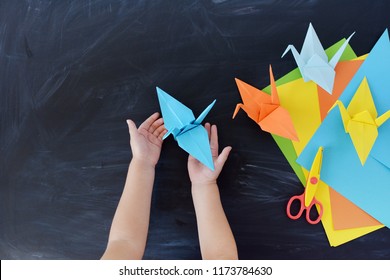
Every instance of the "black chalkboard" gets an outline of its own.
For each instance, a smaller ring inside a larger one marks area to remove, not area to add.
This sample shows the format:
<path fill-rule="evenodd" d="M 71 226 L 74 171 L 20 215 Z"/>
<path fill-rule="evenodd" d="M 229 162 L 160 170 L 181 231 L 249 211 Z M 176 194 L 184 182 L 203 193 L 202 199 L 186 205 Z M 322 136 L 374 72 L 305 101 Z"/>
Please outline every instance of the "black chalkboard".
<path fill-rule="evenodd" d="M 289 197 L 302 191 L 300 183 L 270 135 L 264 132 L 242 112 L 232 121 L 231 116 L 240 97 L 234 81 L 235 76 L 260 88 L 269 84 L 268 65 L 272 64 L 276 79 L 297 66 L 291 57 L 279 58 L 288 43 L 301 47 L 309 22 L 313 23 L 325 47 L 356 31 L 351 43 L 358 55 L 366 54 L 389 25 L 390 1 L 325 0 L 321 1 L 225 0 L 130 0 L 126 1 L 112 0 L 23 1 L 1 0 L 0 5 L 0 259 L 98 259 L 104 251 L 112 218 L 123 187 L 128 164 L 131 158 L 126 121 L 130 117 L 139 124 L 152 113 L 159 110 L 155 87 L 159 86 L 176 97 L 198 114 L 216 97 L 217 103 L 206 120 L 219 125 L 221 146 L 232 145 L 233 150 L 219 181 L 223 204 L 236 239 L 240 259 L 390 259 L 390 231 L 385 228 L 335 248 L 330 247 L 321 225 L 310 226 L 304 220 L 292 221 L 285 215 L 285 206 Z M 157 171 L 152 204 L 152 216 L 145 259 L 200 259 L 195 217 L 186 167 L 187 156 L 170 137 L 165 143 Z"/>

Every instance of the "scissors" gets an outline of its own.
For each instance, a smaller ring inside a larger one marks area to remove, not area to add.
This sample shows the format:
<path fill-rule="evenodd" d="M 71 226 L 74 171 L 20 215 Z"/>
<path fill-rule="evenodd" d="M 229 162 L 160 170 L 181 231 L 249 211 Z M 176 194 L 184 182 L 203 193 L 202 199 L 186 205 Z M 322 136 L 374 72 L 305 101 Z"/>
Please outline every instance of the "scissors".
<path fill-rule="evenodd" d="M 321 168 L 323 151 L 323 147 L 319 147 L 311 167 L 305 189 L 304 193 L 291 197 L 287 205 L 287 216 L 291 219 L 295 220 L 301 217 L 305 209 L 306 211 L 306 219 L 308 223 L 313 224 L 317 224 L 321 220 L 323 213 L 323 204 L 314 197 L 318 187 L 320 179 L 320 172 Z M 314 205 L 319 206 L 319 214 L 316 220 L 312 220 L 310 217 L 310 211 Z M 300 208 L 299 212 L 295 215 L 291 214 L 291 207 L 292 203 L 297 200 L 300 202 Z"/>

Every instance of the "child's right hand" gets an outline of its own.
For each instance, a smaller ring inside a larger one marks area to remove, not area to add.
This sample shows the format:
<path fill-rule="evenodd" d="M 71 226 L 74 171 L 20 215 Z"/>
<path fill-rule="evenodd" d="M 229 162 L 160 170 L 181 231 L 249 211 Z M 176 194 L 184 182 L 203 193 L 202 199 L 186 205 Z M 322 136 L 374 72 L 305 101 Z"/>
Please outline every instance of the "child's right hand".
<path fill-rule="evenodd" d="M 216 184 L 216 181 L 225 163 L 232 148 L 229 146 L 224 148 L 218 156 L 218 137 L 217 126 L 206 123 L 205 127 L 208 133 L 210 142 L 210 146 L 215 170 L 213 171 L 211 170 L 196 159 L 190 155 L 188 159 L 188 170 L 190 179 L 193 185 L 203 185 Z"/>
<path fill-rule="evenodd" d="M 133 156 L 133 160 L 135 160 L 143 164 L 153 167 L 156 165 L 159 159 L 163 142 L 162 139 L 163 136 L 167 131 L 164 126 L 163 118 L 159 118 L 159 113 L 154 113 L 137 128 L 135 124 L 132 120 L 127 120 L 130 136 L 130 143 Z"/>

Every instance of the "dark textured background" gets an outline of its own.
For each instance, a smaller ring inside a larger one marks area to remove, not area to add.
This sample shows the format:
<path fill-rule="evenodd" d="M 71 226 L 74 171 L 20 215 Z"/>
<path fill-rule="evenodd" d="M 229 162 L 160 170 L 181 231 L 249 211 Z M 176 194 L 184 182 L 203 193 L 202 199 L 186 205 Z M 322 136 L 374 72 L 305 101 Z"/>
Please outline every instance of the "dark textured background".
<path fill-rule="evenodd" d="M 79 0 L 56 1 L 36 0 L 0 0 L 0 259 L 98 259 L 104 251 L 112 218 L 123 187 L 128 164 L 131 158 L 126 118 L 132 118 L 139 124 L 152 113 L 159 110 L 155 87 L 159 86 L 176 97 L 198 114 L 216 97 L 217 103 L 206 119 L 218 125 L 221 145 L 233 145 L 233 151 L 219 180 L 223 204 L 237 241 L 240 259 L 390 259 L 390 231 L 385 228 L 336 248 L 330 247 L 321 225 L 311 226 L 303 220 L 291 221 L 285 216 L 285 207 L 289 196 L 302 192 L 302 187 L 272 138 L 241 112 L 234 121 L 230 118 L 240 97 L 234 81 L 235 76 L 262 89 L 269 82 L 268 65 L 272 64 L 276 79 L 297 67 L 292 57 L 279 58 L 290 42 L 300 49 L 309 23 L 312 22 L 325 48 L 356 31 L 351 43 L 358 56 L 367 53 L 389 24 L 390 1 L 341 1 L 201 0 L 151 1 Z M 165 143 L 157 170 L 148 243 L 145 254 L 145 259 L 200 259 L 195 218 L 186 166 L 187 156 L 170 137 Z"/>

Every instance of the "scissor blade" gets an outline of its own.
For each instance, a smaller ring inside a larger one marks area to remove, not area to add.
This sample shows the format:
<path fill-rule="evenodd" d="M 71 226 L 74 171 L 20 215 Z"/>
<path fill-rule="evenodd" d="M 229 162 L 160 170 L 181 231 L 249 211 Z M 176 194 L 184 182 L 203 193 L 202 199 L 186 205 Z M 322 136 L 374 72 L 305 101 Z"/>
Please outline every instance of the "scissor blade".
<path fill-rule="evenodd" d="M 305 192 L 305 202 L 304 200 L 305 207 L 308 207 L 311 203 L 315 195 L 320 179 L 320 173 L 322 162 L 323 151 L 323 147 L 319 147 L 319 148 L 313 161 L 309 174 L 306 185 Z"/>

